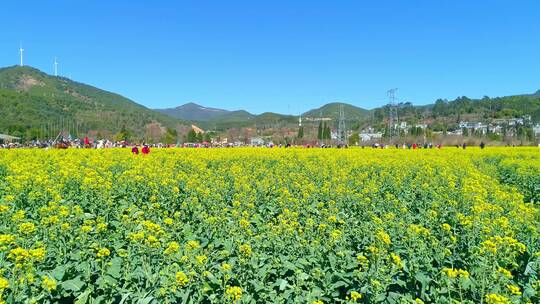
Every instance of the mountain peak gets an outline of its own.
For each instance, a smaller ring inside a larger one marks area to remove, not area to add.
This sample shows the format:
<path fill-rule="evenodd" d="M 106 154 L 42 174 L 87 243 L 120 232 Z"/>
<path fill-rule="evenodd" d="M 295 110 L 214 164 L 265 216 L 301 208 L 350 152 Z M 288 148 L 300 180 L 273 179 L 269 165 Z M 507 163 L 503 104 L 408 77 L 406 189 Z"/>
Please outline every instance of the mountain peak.
<path fill-rule="evenodd" d="M 36 68 L 30 66 L 26 66 L 14 65 L 15 66 L 11 66 L 0 68 L 0 71 L 7 71 L 11 70 L 26 71 L 43 72 Z"/>
<path fill-rule="evenodd" d="M 196 103 L 192 102 L 187 102 L 189 103 L 186 103 L 178 107 L 204 107 Z"/>
<path fill-rule="evenodd" d="M 200 105 L 193 102 L 190 102 L 174 108 L 156 109 L 157 111 L 170 116 L 176 118 L 194 121 L 207 121 L 214 118 L 230 113 L 231 112 L 223 109 L 205 107 Z"/>

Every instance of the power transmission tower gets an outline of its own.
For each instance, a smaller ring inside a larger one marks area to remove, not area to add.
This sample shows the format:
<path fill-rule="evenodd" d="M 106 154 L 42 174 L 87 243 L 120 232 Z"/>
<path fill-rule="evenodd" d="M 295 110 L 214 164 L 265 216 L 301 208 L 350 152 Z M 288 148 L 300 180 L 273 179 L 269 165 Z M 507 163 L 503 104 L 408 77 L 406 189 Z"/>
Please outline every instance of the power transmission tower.
<path fill-rule="evenodd" d="M 389 114 L 388 127 L 389 137 L 391 138 L 395 136 L 396 135 L 398 135 L 396 131 L 397 131 L 399 127 L 398 106 L 395 100 L 396 100 L 395 93 L 397 90 L 397 88 L 394 88 L 387 91 L 387 95 L 389 99 Z"/>
<path fill-rule="evenodd" d="M 345 118 L 344 109 L 343 105 L 340 105 L 339 112 L 338 131 L 338 137 L 339 143 L 343 145 L 346 144 L 347 140 L 347 134 L 345 124 Z"/>

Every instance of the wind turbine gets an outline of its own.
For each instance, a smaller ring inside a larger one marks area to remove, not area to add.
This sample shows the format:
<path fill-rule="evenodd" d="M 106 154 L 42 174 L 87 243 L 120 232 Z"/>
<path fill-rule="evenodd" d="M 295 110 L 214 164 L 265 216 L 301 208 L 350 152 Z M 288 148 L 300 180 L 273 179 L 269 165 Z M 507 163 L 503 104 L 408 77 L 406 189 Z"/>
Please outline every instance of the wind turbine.
<path fill-rule="evenodd" d="M 23 64 L 23 55 L 24 49 L 22 48 L 22 44 L 21 42 L 19 50 L 20 54 L 20 65 L 22 68 Z"/>
<path fill-rule="evenodd" d="M 58 76 L 58 64 L 57 59 L 55 56 L 54 63 L 54 75 L 57 76 Z"/>

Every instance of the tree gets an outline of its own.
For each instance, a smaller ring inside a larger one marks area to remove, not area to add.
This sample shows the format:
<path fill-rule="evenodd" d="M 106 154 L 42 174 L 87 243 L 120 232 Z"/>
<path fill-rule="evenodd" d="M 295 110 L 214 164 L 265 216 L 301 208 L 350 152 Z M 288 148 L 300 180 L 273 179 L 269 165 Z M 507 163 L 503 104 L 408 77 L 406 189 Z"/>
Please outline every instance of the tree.
<path fill-rule="evenodd" d="M 197 133 L 192 129 L 191 128 L 187 135 L 187 142 L 189 143 L 193 143 L 197 142 Z"/>
<path fill-rule="evenodd" d="M 166 144 L 175 144 L 177 139 L 177 132 L 175 129 L 167 128 L 165 136 L 162 138 L 162 142 Z"/>
<path fill-rule="evenodd" d="M 385 126 L 384 131 L 382 136 L 384 137 L 382 138 L 389 138 L 390 136 L 390 131 L 388 127 L 389 126 Z"/>
<path fill-rule="evenodd" d="M 324 122 L 323 130 L 324 128 L 323 133 L 323 139 L 329 139 L 327 140 L 331 139 L 331 130 L 329 126 L 325 123 Z"/>
<path fill-rule="evenodd" d="M 414 136 L 416 136 L 416 127 L 412 126 L 409 130 L 409 135 Z"/>
<path fill-rule="evenodd" d="M 384 116 L 384 110 L 381 108 L 376 108 L 374 112 L 374 117 L 375 121 L 379 122 L 383 120 Z"/>
<path fill-rule="evenodd" d="M 298 132 L 297 137 L 299 138 L 303 138 L 304 136 L 304 131 L 303 126 L 300 126 Z"/>
<path fill-rule="evenodd" d="M 445 115 L 447 106 L 445 101 L 441 99 L 438 99 L 433 107 L 432 111 L 435 117 L 437 116 L 441 116 Z"/>
<path fill-rule="evenodd" d="M 197 133 L 196 138 L 196 142 L 201 143 L 203 142 L 203 134 L 201 133 Z"/>
<path fill-rule="evenodd" d="M 208 133 L 207 132 L 204 136 L 204 141 L 210 143 L 212 139 L 210 134 Z"/>
<path fill-rule="evenodd" d="M 323 138 L 323 123 L 321 120 L 318 127 L 318 134 L 317 138 L 318 140 L 322 140 Z"/>
<path fill-rule="evenodd" d="M 517 129 L 517 136 L 520 140 L 521 139 L 525 136 L 525 131 L 523 127 L 519 126 Z"/>
<path fill-rule="evenodd" d="M 349 145 L 357 145 L 360 141 L 360 137 L 358 132 L 353 133 L 348 139 Z"/>
<path fill-rule="evenodd" d="M 464 137 L 469 136 L 468 128 L 464 127 L 462 129 L 462 134 Z"/>
<path fill-rule="evenodd" d="M 526 136 L 527 140 L 533 142 L 535 138 L 533 129 L 531 128 L 526 128 Z"/>
<path fill-rule="evenodd" d="M 162 136 L 162 127 L 160 123 L 154 122 L 155 123 L 150 123 L 145 126 L 146 128 L 146 140 L 152 142 L 157 142 Z"/>
<path fill-rule="evenodd" d="M 126 128 L 125 125 L 123 125 L 120 131 L 115 136 L 115 141 L 128 141 L 130 136 L 129 133 Z"/>

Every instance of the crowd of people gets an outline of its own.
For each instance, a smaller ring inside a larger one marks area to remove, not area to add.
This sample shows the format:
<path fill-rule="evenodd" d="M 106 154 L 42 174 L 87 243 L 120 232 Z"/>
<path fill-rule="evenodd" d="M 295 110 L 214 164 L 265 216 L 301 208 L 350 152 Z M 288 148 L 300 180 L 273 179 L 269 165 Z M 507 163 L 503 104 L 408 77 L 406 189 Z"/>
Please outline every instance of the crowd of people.
<path fill-rule="evenodd" d="M 216 145 L 208 143 L 200 144 L 164 144 L 160 143 L 150 144 L 145 143 L 139 144 L 130 143 L 126 141 L 112 141 L 107 139 L 91 140 L 88 136 L 81 139 L 77 138 L 67 138 L 40 140 L 34 140 L 24 143 L 0 143 L 0 149 L 21 148 L 44 148 L 42 149 L 57 148 L 63 149 L 70 148 L 91 148 L 95 149 L 110 148 L 126 148 L 131 147 L 134 154 L 148 154 L 150 148 L 163 148 L 172 147 L 195 148 L 205 148 L 224 147 L 228 148 L 240 146 L 251 146 L 240 144 L 222 144 Z M 385 149 L 391 147 L 398 149 L 432 149 L 434 148 L 441 149 L 443 144 L 424 143 L 420 144 L 416 143 L 389 144 L 376 142 L 371 144 L 364 145 L 360 145 L 361 148 L 369 147 L 377 149 Z M 263 145 L 257 145 L 257 147 L 278 148 L 300 147 L 307 148 L 349 148 L 347 144 L 339 144 L 334 145 L 322 143 L 323 144 L 312 144 L 294 145 L 290 143 L 280 144 L 267 143 Z M 455 147 L 465 149 L 468 147 L 467 143 L 454 144 Z M 478 145 L 482 149 L 486 148 L 486 143 L 482 142 Z"/>
<path fill-rule="evenodd" d="M 433 143 L 426 143 L 422 144 L 412 143 L 405 143 L 401 145 L 399 144 L 394 144 L 395 148 L 398 149 L 414 149 L 412 150 L 424 148 L 425 149 L 431 149 L 435 148 L 440 149 L 442 148 L 442 144 L 438 144 L 434 145 Z M 382 143 L 374 143 L 370 146 L 373 148 L 379 148 L 384 149 L 389 147 L 390 145 Z M 468 144 L 464 143 L 461 145 L 456 144 L 455 147 L 458 148 L 462 147 L 460 148 L 466 149 Z M 486 146 L 484 142 L 480 142 L 479 146 L 482 150 Z M 366 147 L 362 145 L 362 148 Z"/>
<path fill-rule="evenodd" d="M 25 143 L 19 143 L 15 142 L 9 143 L 0 143 L 0 148 L 10 149 L 11 148 L 39 148 L 43 149 L 58 148 L 62 149 L 71 148 L 90 148 L 94 149 L 113 148 L 123 148 L 137 146 L 137 144 L 130 143 L 126 141 L 112 141 L 107 139 L 93 140 L 87 137 L 81 139 L 77 138 L 62 138 L 54 140 L 50 139 L 42 140 L 32 140 Z M 140 145 L 142 150 L 145 145 L 148 149 L 152 147 L 160 148 L 164 147 L 168 147 L 171 145 L 165 145 L 160 143 L 156 144 L 143 144 Z"/>

